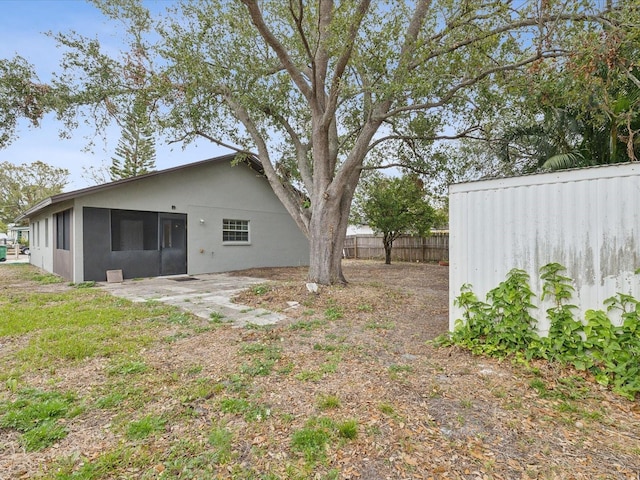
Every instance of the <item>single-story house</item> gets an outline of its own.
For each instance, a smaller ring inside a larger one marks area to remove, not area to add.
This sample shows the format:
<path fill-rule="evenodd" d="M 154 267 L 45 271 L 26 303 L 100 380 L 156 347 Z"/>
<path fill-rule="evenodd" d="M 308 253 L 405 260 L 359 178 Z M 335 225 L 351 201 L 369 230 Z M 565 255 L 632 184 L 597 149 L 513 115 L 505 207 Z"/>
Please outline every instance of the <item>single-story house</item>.
<path fill-rule="evenodd" d="M 368 225 L 364 224 L 357 225 L 348 225 L 346 235 L 347 237 L 351 236 L 366 235 L 375 235 L 375 231 Z"/>
<path fill-rule="evenodd" d="M 49 197 L 26 212 L 22 218 L 29 219 L 31 263 L 75 283 L 86 281 L 105 281 L 108 270 L 122 270 L 123 278 L 134 278 L 185 274 L 190 275 L 238 270 L 255 267 L 308 265 L 310 245 L 271 188 L 258 161 L 252 158 L 233 163 L 235 155 L 227 155 L 198 162 Z"/>
<path fill-rule="evenodd" d="M 8 236 L 7 243 L 24 243 L 28 244 L 29 240 L 29 236 L 30 230 L 28 226 L 21 226 L 13 224 L 9 224 L 8 232 Z"/>

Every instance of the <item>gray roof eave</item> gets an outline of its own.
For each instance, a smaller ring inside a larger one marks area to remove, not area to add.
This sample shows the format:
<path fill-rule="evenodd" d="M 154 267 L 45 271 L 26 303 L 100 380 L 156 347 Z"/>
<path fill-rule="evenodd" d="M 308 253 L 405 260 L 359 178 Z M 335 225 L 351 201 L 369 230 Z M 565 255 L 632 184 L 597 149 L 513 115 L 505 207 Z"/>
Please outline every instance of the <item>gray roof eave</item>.
<path fill-rule="evenodd" d="M 231 162 L 237 154 L 233 153 L 171 168 L 153 172 L 112 182 L 54 195 L 43 200 L 23 213 L 16 221 L 27 219 L 47 207 L 61 203 L 68 200 L 72 200 L 83 196 L 102 191 L 108 190 L 143 179 L 174 172 L 210 163 L 221 163 L 226 161 Z M 248 165 L 259 174 L 264 174 L 261 163 L 253 156 L 248 156 L 247 161 Z"/>

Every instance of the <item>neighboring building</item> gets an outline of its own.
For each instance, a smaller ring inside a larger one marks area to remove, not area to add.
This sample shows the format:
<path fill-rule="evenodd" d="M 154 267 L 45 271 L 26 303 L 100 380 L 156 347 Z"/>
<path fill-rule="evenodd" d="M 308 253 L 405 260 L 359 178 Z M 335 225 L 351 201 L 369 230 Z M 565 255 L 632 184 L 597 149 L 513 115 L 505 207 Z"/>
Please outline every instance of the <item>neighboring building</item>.
<path fill-rule="evenodd" d="M 124 278 L 221 272 L 260 267 L 307 265 L 309 260 L 309 244 L 274 193 L 255 159 L 249 159 L 232 166 L 233 154 L 53 196 L 43 201 L 25 213 L 30 225 L 31 263 L 73 282 L 106 280 L 106 270 L 122 270 Z"/>
<path fill-rule="evenodd" d="M 375 235 L 374 230 L 368 225 L 348 225 L 346 234 L 348 238 L 350 236 L 365 235 Z"/>
<path fill-rule="evenodd" d="M 640 278 L 635 272 L 640 266 L 640 163 L 627 163 L 452 185 L 449 190 L 450 226 L 450 328 L 463 313 L 454 302 L 463 284 L 470 284 L 479 299 L 484 300 L 487 292 L 498 285 L 512 268 L 524 269 L 529 275 L 532 289 L 538 296 L 533 301 L 539 308 L 531 310 L 542 333 L 549 329 L 545 310 L 553 305 L 549 301 L 541 302 L 542 285 L 539 276 L 539 269 L 546 264 L 556 262 L 566 267 L 565 275 L 574 280 L 575 296 L 570 303 L 579 306 L 576 315 L 582 318 L 587 309 L 604 309 L 603 301 L 619 292 L 640 298 Z"/>
<path fill-rule="evenodd" d="M 7 243 L 16 243 L 29 244 L 29 238 L 30 228 L 27 226 L 20 226 L 13 224 L 9 224 Z"/>

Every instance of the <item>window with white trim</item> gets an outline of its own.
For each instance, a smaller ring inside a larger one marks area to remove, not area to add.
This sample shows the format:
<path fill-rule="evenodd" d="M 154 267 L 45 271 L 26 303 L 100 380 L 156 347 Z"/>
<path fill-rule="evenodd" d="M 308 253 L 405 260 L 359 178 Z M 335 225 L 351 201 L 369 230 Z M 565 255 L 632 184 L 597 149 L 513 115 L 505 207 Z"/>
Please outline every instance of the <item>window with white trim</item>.
<path fill-rule="evenodd" d="M 224 243 L 249 243 L 249 220 L 227 219 L 223 219 L 223 229 L 222 231 Z"/>

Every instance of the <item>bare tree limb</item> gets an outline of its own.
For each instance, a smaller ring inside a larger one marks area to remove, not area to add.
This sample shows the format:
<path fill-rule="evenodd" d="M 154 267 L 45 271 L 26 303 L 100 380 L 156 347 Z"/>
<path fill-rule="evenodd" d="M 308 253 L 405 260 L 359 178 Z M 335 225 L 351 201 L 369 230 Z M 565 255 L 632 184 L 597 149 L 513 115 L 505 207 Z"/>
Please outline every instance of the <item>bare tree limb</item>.
<path fill-rule="evenodd" d="M 297 165 L 305 187 L 309 195 L 313 195 L 313 179 L 308 160 L 308 155 L 310 150 L 310 146 L 302 141 L 297 133 L 285 117 L 269 109 L 265 109 L 265 113 L 282 125 L 287 132 L 296 152 Z"/>
<path fill-rule="evenodd" d="M 402 112 L 425 110 L 444 106 L 453 98 L 458 91 L 476 84 L 485 78 L 496 73 L 508 71 L 517 69 L 534 62 L 543 58 L 558 58 L 566 55 L 566 52 L 547 52 L 549 53 L 536 54 L 513 64 L 499 66 L 485 70 L 474 77 L 462 81 L 451 88 L 437 101 L 403 106 L 387 111 L 385 117 L 390 118 Z"/>
<path fill-rule="evenodd" d="M 252 119 L 247 109 L 241 104 L 234 99 L 228 91 L 224 98 L 228 106 L 233 110 L 236 117 L 243 125 L 251 136 L 258 149 L 257 157 L 260 161 L 263 167 L 264 172 L 276 196 L 280 199 L 284 206 L 303 233 L 308 236 L 309 232 L 309 217 L 303 213 L 299 197 L 290 183 L 283 184 L 275 169 L 270 157 L 268 147 L 259 129 Z"/>
<path fill-rule="evenodd" d="M 453 135 L 434 135 L 421 137 L 406 135 L 388 135 L 378 138 L 371 142 L 369 151 L 373 150 L 379 145 L 388 141 L 394 140 L 407 141 L 423 141 L 452 140 L 466 138 L 481 139 L 478 137 L 470 137 L 469 134 L 479 130 L 481 126 L 472 126 L 457 134 Z"/>
<path fill-rule="evenodd" d="M 305 79 L 303 74 L 294 64 L 285 48 L 266 25 L 258 4 L 257 0 L 241 0 L 247 8 L 253 23 L 260 34 L 274 51 L 282 63 L 283 66 L 291 77 L 296 86 L 309 102 L 313 99 L 313 92 Z"/>

